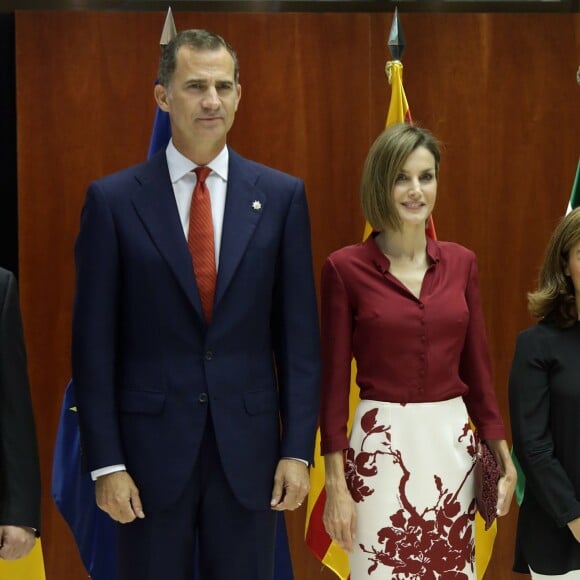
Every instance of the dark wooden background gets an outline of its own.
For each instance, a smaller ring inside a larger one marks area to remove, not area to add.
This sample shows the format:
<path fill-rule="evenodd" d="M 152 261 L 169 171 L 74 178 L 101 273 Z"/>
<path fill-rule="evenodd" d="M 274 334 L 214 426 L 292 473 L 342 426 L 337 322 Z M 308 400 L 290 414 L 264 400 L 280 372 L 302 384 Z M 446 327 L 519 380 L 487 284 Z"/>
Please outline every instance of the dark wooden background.
<path fill-rule="evenodd" d="M 438 237 L 466 244 L 478 253 L 484 306 L 499 401 L 507 421 L 506 384 L 516 333 L 532 322 L 526 313 L 525 294 L 533 285 L 546 241 L 567 205 L 579 155 L 580 91 L 575 74 L 580 61 L 580 16 L 570 13 L 412 13 L 401 14 L 408 45 L 404 58 L 404 83 L 415 121 L 433 130 L 445 144 L 435 218 Z M 19 257 L 21 296 L 41 454 L 44 490 L 43 543 L 48 580 L 86 579 L 72 537 L 50 498 L 51 462 L 63 391 L 69 376 L 71 305 L 74 285 L 72 251 L 86 186 L 92 179 L 145 159 L 155 107 L 152 95 L 164 12 L 25 11 L 15 15 Z M 222 34 L 239 51 L 243 97 L 229 143 L 243 155 L 305 178 L 312 220 L 314 260 L 317 272 L 328 252 L 360 239 L 364 226 L 358 203 L 359 173 L 369 145 L 384 125 L 390 92 L 383 71 L 389 56 L 386 46 L 392 13 L 253 13 L 175 12 L 176 28 L 204 27 Z M 332 579 L 303 545 L 304 510 L 287 516 L 296 580 Z M 516 512 L 500 521 L 493 559 L 486 578 L 494 580 L 518 578 L 510 572 Z"/>

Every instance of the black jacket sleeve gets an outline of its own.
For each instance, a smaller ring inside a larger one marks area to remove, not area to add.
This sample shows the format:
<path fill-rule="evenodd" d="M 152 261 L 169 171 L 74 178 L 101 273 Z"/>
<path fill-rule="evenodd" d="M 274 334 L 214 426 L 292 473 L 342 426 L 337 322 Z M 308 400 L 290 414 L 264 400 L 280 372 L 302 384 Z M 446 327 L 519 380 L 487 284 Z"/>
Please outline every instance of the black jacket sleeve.
<path fill-rule="evenodd" d="M 16 281 L 10 272 L 0 269 L 0 525 L 15 525 L 33 527 L 39 534 L 41 497 L 39 461 L 35 426 L 28 378 L 26 354 Z"/>

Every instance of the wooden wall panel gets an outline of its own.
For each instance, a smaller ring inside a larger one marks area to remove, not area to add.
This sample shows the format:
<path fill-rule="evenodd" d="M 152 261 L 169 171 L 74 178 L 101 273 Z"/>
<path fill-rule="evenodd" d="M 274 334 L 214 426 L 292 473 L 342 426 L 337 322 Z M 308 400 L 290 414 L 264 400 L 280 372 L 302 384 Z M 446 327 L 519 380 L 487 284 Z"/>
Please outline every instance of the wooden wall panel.
<path fill-rule="evenodd" d="M 530 323 L 525 311 L 525 292 L 532 284 L 548 234 L 566 206 L 578 156 L 580 90 L 574 76 L 580 55 L 580 16 L 551 14 L 412 14 L 401 15 L 409 46 L 404 56 L 405 85 L 415 120 L 432 129 L 445 144 L 435 221 L 440 238 L 462 242 L 478 252 L 484 305 L 500 402 L 507 420 L 506 382 L 516 331 Z M 20 257 L 20 280 L 34 401 L 40 439 L 44 489 L 44 545 L 48 580 L 85 578 L 72 539 L 49 497 L 52 454 L 63 389 L 69 376 L 70 316 L 73 288 L 72 249 L 87 183 L 96 177 L 144 159 L 154 111 L 152 88 L 159 51 L 157 44 L 164 17 L 162 13 L 21 12 L 16 19 Z M 229 143 L 243 155 L 302 176 L 306 182 L 311 213 L 316 270 L 331 250 L 361 238 L 363 222 L 358 206 L 358 181 L 368 146 L 384 125 L 389 93 L 383 73 L 391 14 L 258 14 L 176 13 L 177 28 L 206 27 L 224 35 L 239 52 L 243 97 Z M 304 511 L 288 516 L 296 580 L 331 579 L 303 546 Z M 515 511 L 500 523 L 499 537 L 488 577 L 497 580 L 517 578 L 510 573 Z"/>

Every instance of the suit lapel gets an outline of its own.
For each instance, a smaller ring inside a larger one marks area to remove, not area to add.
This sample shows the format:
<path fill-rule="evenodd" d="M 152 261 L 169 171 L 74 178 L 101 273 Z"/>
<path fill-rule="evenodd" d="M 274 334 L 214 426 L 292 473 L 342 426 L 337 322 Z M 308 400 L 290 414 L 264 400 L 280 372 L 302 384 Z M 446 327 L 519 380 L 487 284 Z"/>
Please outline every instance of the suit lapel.
<path fill-rule="evenodd" d="M 143 170 L 136 176 L 139 186 L 132 196 L 132 202 L 138 214 L 154 243 L 167 262 L 201 319 L 204 320 L 201 303 L 193 270 L 191 257 L 183 231 L 167 166 L 165 153 L 164 149 L 143 166 Z"/>
<path fill-rule="evenodd" d="M 257 174 L 253 167 L 229 148 L 229 163 L 227 193 L 223 224 L 222 236 L 214 308 L 217 308 L 226 291 L 245 252 L 257 225 L 266 208 L 267 196 L 255 186 Z"/>

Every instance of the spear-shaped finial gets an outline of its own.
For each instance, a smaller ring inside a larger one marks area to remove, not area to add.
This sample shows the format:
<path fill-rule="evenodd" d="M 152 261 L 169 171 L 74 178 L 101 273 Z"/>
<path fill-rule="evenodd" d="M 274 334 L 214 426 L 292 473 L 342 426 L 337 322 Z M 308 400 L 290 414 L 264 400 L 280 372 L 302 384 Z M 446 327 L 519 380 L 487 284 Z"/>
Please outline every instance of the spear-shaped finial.
<path fill-rule="evenodd" d="M 401 60 L 406 46 L 404 33 L 398 15 L 398 10 L 396 7 L 389 35 L 388 44 L 389 49 L 394 60 Z"/>
<path fill-rule="evenodd" d="M 160 40 L 160 46 L 166 46 L 177 34 L 176 28 L 171 9 L 169 6 L 168 9 Z"/>

